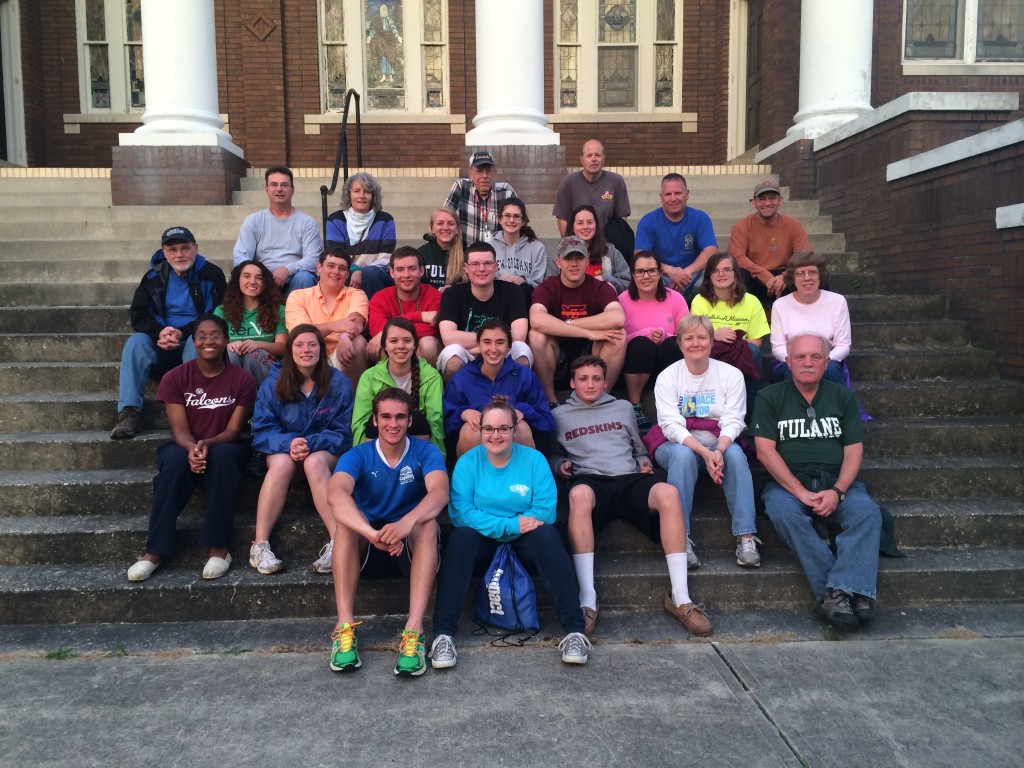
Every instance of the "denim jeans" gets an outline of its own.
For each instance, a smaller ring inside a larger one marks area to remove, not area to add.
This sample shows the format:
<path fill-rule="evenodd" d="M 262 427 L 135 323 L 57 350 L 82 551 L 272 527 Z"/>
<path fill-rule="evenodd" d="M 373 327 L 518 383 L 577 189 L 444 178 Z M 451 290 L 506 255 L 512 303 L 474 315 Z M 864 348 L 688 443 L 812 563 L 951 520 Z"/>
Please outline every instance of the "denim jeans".
<path fill-rule="evenodd" d="M 312 272 L 301 270 L 297 270 L 287 281 L 283 289 L 283 298 L 286 298 L 291 292 L 312 287 L 318 283 L 318 275 Z"/>
<path fill-rule="evenodd" d="M 836 538 L 837 554 L 833 555 L 827 541 L 820 538 L 812 523 L 812 513 L 798 499 L 774 482 L 769 482 L 762 493 L 767 515 L 779 535 L 799 560 L 815 598 L 822 599 L 828 587 L 872 598 L 876 597 L 876 587 L 881 526 L 881 514 L 878 506 L 871 498 L 862 482 L 856 481 L 850 488 L 830 519 L 842 527 L 842 531 Z"/>
<path fill-rule="evenodd" d="M 119 390 L 118 413 L 128 406 L 141 412 L 147 382 L 152 373 L 162 374 L 185 361 L 197 358 L 191 336 L 186 338 L 177 350 L 161 350 L 149 335 L 142 333 L 133 333 L 127 340 L 123 349 L 119 377 Z"/>
<path fill-rule="evenodd" d="M 468 527 L 458 527 L 453 529 L 444 550 L 439 569 L 433 620 L 433 630 L 435 634 L 455 635 L 467 592 L 473 579 L 474 571 L 483 572 L 489 564 L 499 543 Z M 538 528 L 515 539 L 512 544 L 516 554 L 526 569 L 539 575 L 544 588 L 554 604 L 563 632 L 583 632 L 583 619 L 578 597 L 578 587 L 575 570 L 562 542 L 557 529 L 552 525 L 543 525 Z"/>
<path fill-rule="evenodd" d="M 361 288 L 367 296 L 367 298 L 372 298 L 373 295 L 381 289 L 395 285 L 393 278 L 390 277 L 389 269 L 385 266 L 370 265 L 362 268 L 362 283 Z"/>
<path fill-rule="evenodd" d="M 754 497 L 751 475 L 746 457 L 739 445 L 732 443 L 724 453 L 724 464 L 723 489 L 732 520 L 732 531 L 734 536 L 756 533 Z M 704 461 L 687 446 L 669 441 L 658 447 L 655 452 L 655 459 L 660 466 L 666 469 L 669 481 L 678 491 L 682 501 L 687 534 L 691 531 L 690 520 L 693 503 L 694 489 L 699 473 L 707 470 Z"/>

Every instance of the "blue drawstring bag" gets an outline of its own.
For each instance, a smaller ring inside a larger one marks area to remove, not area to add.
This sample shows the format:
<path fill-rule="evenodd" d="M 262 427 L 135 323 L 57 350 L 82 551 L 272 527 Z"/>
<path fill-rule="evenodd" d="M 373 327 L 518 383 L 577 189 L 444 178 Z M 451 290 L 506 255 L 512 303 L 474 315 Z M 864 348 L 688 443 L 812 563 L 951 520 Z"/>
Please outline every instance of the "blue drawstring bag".
<path fill-rule="evenodd" d="M 516 556 L 510 543 L 499 544 L 490 565 L 485 573 L 476 601 L 474 620 L 480 624 L 511 632 L 534 632 L 540 629 L 534 584 L 531 578 Z"/>

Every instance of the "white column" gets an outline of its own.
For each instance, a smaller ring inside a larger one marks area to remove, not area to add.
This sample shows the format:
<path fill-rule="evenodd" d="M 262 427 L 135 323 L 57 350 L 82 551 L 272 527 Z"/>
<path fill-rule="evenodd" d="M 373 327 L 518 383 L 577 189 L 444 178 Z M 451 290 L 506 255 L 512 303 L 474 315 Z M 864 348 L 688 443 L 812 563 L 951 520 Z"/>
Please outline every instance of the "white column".
<path fill-rule="evenodd" d="M 801 18 L 799 110 L 794 117 L 795 124 L 787 134 L 801 133 L 805 138 L 815 138 L 872 110 L 870 102 L 872 57 L 872 36 L 873 0 L 803 0 Z"/>
<path fill-rule="evenodd" d="M 144 0 L 142 6 L 142 27 L 146 106 L 141 127 L 131 134 L 120 134 L 120 146 L 218 146 L 243 157 L 243 151 L 232 142 L 219 115 L 217 82 L 214 0 Z"/>
<path fill-rule="evenodd" d="M 543 39 L 543 0 L 476 0 L 476 40 L 477 114 L 473 121 L 475 127 L 466 134 L 466 146 L 503 145 L 558 145 L 560 136 L 549 128 L 544 110 Z"/>

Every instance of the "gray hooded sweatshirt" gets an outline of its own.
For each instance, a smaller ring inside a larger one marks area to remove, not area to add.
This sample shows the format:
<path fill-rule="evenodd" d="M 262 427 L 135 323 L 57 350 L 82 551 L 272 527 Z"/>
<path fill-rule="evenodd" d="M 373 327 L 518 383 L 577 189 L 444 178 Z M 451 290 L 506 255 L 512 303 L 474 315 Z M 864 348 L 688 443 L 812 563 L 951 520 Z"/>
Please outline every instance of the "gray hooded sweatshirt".
<path fill-rule="evenodd" d="M 592 405 L 585 404 L 574 391 L 565 404 L 552 410 L 556 424 L 556 436 L 558 444 L 550 463 L 557 475 L 559 466 L 567 459 L 571 462 L 574 475 L 599 475 L 615 476 L 632 474 L 640 471 L 641 462 L 648 457 L 637 427 L 633 407 L 626 401 L 605 393 Z"/>

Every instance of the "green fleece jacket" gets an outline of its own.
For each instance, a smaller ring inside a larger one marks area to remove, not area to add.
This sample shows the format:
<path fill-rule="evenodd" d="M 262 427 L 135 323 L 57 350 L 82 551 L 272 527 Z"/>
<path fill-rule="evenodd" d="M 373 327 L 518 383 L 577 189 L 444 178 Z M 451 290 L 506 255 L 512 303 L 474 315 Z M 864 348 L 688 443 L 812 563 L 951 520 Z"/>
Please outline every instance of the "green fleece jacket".
<path fill-rule="evenodd" d="M 385 358 L 365 371 L 360 378 L 355 397 L 352 418 L 352 446 L 360 445 L 365 439 L 366 427 L 372 414 L 372 402 L 375 395 L 382 390 L 395 387 L 396 383 L 388 370 L 388 360 Z M 430 425 L 431 442 L 445 455 L 442 401 L 443 383 L 440 375 L 434 367 L 422 359 L 418 357 L 420 374 L 419 409 Z"/>

